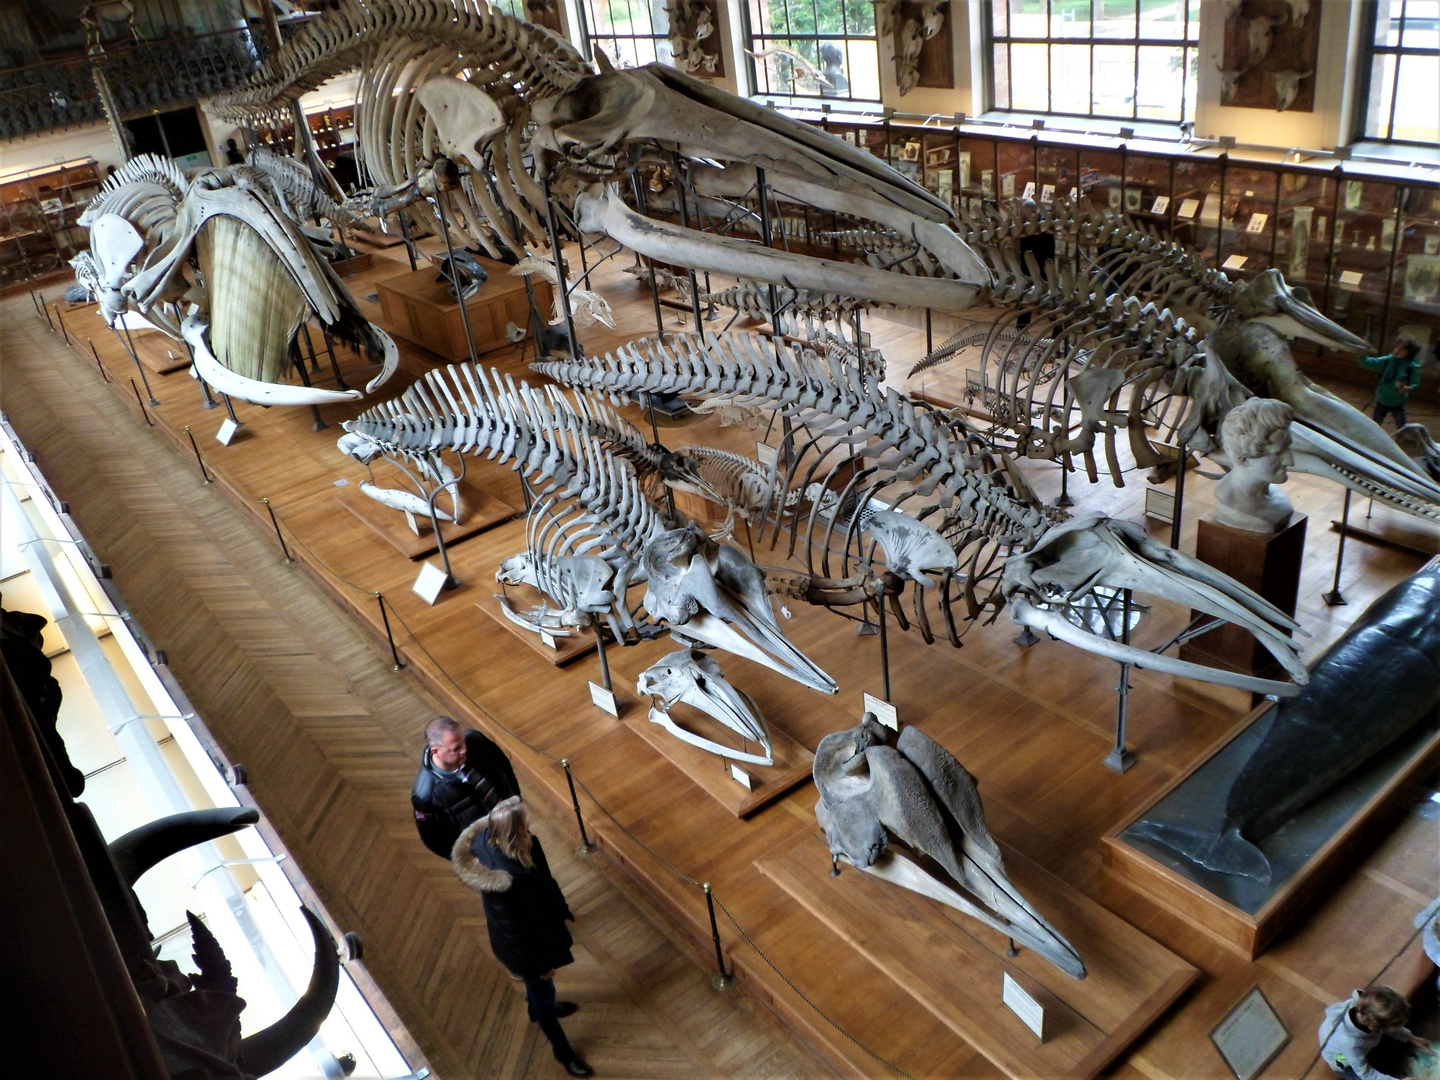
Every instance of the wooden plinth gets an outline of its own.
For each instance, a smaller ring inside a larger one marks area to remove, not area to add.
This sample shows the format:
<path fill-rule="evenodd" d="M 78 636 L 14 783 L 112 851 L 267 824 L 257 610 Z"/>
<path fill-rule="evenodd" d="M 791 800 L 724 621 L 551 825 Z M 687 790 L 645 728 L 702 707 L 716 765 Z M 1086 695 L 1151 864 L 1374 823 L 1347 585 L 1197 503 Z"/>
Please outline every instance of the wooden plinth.
<path fill-rule="evenodd" d="M 817 834 L 779 853 L 756 861 L 757 868 L 1005 1074 L 1016 1079 L 1094 1077 L 1137 1039 L 1198 976 L 1199 971 L 1158 943 L 1002 844 L 1005 865 L 1016 886 L 1061 934 L 1079 950 L 1090 974 L 1075 981 L 1023 946 L 1015 957 L 1006 957 L 1006 937 L 946 906 L 848 867 L 832 878 L 828 848 Z M 1046 1037 L 1043 1043 L 1000 1001 L 1005 972 L 1044 1007 Z"/>
<path fill-rule="evenodd" d="M 437 552 L 438 547 L 428 521 L 421 520 L 421 532 L 418 536 L 409 529 L 402 512 L 383 505 L 361 492 L 358 487 L 348 486 L 336 489 L 334 497 L 343 506 L 388 542 L 391 546 L 411 560 L 419 560 Z M 477 487 L 468 481 L 461 481 L 462 524 L 441 520 L 441 536 L 448 547 L 496 525 L 513 519 L 519 511 L 498 497 Z M 441 505 L 448 503 L 448 498 L 441 496 Z"/>
<path fill-rule="evenodd" d="M 811 779 L 814 754 L 770 723 L 773 763 L 770 767 L 744 762 L 735 763 L 753 779 L 749 791 L 730 775 L 731 760 L 681 740 L 648 718 L 650 702 L 647 695 L 621 712 L 624 723 L 736 818 L 745 818 Z M 730 729 L 687 705 L 677 705 L 671 716 L 680 725 L 718 743 L 739 747 L 740 737 Z M 616 689 L 634 691 L 640 668 L 631 673 L 617 668 L 611 651 L 611 668 Z M 749 752 L 759 751 L 758 744 L 750 743 Z"/>
<path fill-rule="evenodd" d="M 1275 705 L 1267 701 L 1166 786 L 1153 800 L 1101 838 L 1104 869 L 1176 916 L 1246 958 L 1253 961 L 1300 912 L 1330 894 L 1332 884 L 1373 849 L 1418 789 L 1440 764 L 1440 730 L 1424 741 L 1404 764 L 1357 809 L 1322 847 L 1253 914 L 1231 905 L 1196 882 L 1129 845 L 1121 835 Z"/>
<path fill-rule="evenodd" d="M 453 362 L 467 359 L 469 355 L 459 303 L 449 294 L 447 285 L 432 266 L 423 266 L 413 272 L 408 272 L 376 282 L 386 328 Z M 507 323 L 529 327 L 530 313 L 524 278 L 510 275 L 508 266 L 482 257 L 477 260 L 490 276 L 466 305 L 477 355 L 511 346 L 506 334 Z M 536 277 L 533 281 L 536 303 L 542 317 L 548 317 L 553 302 L 550 284 Z"/>
<path fill-rule="evenodd" d="M 1198 523 L 1196 557 L 1261 595 L 1283 611 L 1293 616 L 1296 610 L 1307 518 L 1297 514 L 1288 527 L 1277 533 L 1266 534 L 1239 529 L 1203 517 Z M 1254 636 L 1239 626 L 1228 624 L 1197 637 L 1181 646 L 1180 659 L 1242 673 L 1272 676 L 1281 671 L 1280 665 Z M 1192 618 L 1203 614 L 1192 611 Z"/>
<path fill-rule="evenodd" d="M 570 637 L 555 637 L 556 647 L 552 648 L 544 643 L 538 634 L 519 626 L 504 613 L 499 598 L 494 594 L 500 587 L 492 572 L 482 581 L 487 589 L 493 584 L 493 590 L 484 594 L 474 605 L 522 642 L 533 652 L 555 666 L 559 667 L 596 650 L 596 644 L 593 630 L 573 631 Z M 518 608 L 541 602 L 542 598 L 537 591 L 522 586 L 509 588 L 512 607 Z"/>
<path fill-rule="evenodd" d="M 349 258 L 332 262 L 331 266 L 340 277 L 347 278 L 371 269 L 373 265 L 373 255 L 367 252 L 357 254 Z"/>

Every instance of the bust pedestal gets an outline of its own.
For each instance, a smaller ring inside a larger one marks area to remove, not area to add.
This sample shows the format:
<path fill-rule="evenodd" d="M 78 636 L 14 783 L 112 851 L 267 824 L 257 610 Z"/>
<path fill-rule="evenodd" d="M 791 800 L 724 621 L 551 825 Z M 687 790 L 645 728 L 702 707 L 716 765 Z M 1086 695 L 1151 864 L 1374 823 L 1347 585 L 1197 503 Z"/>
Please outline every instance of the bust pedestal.
<path fill-rule="evenodd" d="M 1198 522 L 1197 558 L 1232 577 L 1293 617 L 1296 608 L 1307 518 L 1296 514 L 1288 526 L 1276 533 L 1263 533 L 1240 529 L 1204 517 Z M 1181 646 L 1179 658 L 1232 671 L 1267 677 L 1286 678 L 1285 673 L 1266 648 L 1247 631 L 1231 623 L 1197 637 Z"/>

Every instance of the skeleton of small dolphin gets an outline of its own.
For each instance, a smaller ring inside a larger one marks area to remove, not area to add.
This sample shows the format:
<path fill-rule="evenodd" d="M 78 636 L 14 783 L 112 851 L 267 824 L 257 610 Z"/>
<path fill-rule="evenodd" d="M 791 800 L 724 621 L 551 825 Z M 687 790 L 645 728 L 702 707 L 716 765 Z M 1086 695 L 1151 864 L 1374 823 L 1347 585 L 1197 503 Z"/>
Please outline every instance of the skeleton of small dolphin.
<path fill-rule="evenodd" d="M 735 688 L 724 678 L 720 666 L 715 660 L 698 650 L 683 649 L 667 655 L 642 673 L 637 682 L 637 692 L 652 697 L 649 719 L 683 741 L 718 754 L 727 759 L 766 766 L 773 765 L 773 747 L 763 716 L 752 698 Z M 736 732 L 748 742 L 758 742 L 764 753 L 753 753 L 725 746 L 682 728 L 670 717 L 670 710 L 678 703 L 687 704 L 705 713 Z"/>

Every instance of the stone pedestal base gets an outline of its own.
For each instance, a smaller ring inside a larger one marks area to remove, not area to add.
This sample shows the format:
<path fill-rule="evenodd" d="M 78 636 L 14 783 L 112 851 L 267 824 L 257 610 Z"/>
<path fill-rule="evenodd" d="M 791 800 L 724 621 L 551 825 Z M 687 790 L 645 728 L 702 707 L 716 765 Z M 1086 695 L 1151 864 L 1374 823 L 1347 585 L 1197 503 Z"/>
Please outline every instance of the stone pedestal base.
<path fill-rule="evenodd" d="M 1295 613 L 1303 554 L 1307 517 L 1298 515 L 1281 532 L 1266 534 L 1237 529 L 1204 517 L 1198 522 L 1197 558 L 1223 572 L 1291 615 Z M 1285 678 L 1283 670 L 1264 646 L 1245 630 L 1235 625 L 1226 625 L 1191 640 L 1180 648 L 1181 659 L 1263 677 Z"/>

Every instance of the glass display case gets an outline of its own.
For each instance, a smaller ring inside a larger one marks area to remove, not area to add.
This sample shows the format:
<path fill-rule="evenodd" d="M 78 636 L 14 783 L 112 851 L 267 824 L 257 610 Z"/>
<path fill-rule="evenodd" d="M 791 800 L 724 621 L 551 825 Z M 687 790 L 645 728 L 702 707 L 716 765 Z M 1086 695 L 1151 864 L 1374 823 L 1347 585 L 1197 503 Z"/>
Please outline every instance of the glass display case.
<path fill-rule="evenodd" d="M 1219 265 L 1232 280 L 1248 279 L 1270 268 L 1275 247 L 1275 222 L 1278 215 L 1278 173 L 1271 169 L 1227 162 L 1224 195 L 1221 204 L 1221 228 L 1217 258 Z"/>
<path fill-rule="evenodd" d="M 68 260 L 88 246 L 88 232 L 77 224 L 80 215 L 100 186 L 98 164 L 91 158 L 81 158 L 46 167 L 0 175 L 0 287 L 38 281 L 69 272 Z"/>

